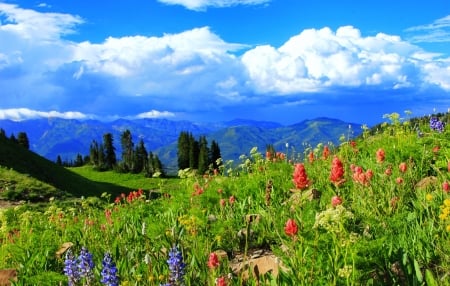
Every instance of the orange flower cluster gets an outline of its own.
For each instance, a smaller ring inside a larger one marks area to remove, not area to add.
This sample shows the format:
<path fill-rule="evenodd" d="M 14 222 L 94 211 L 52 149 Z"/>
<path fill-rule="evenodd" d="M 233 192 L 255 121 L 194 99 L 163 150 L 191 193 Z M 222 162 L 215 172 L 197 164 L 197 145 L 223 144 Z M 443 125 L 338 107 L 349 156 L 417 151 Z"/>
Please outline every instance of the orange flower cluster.
<path fill-rule="evenodd" d="M 267 160 L 275 162 L 280 161 L 285 161 L 286 159 L 286 154 L 281 152 L 276 152 L 274 155 L 272 152 L 268 151 L 266 153 L 266 158 Z"/>
<path fill-rule="evenodd" d="M 130 192 L 127 196 L 124 192 L 120 196 L 116 197 L 115 202 L 117 204 L 121 203 L 123 201 L 130 203 L 135 200 L 138 199 L 142 198 L 142 197 L 144 193 L 142 189 L 138 189 L 138 191 L 134 191 Z"/>
<path fill-rule="evenodd" d="M 303 163 L 300 163 L 295 165 L 295 169 L 293 175 L 293 182 L 296 188 L 301 190 L 306 188 L 309 186 L 310 182 L 306 173 L 306 171 Z"/>
<path fill-rule="evenodd" d="M 381 148 L 376 151 L 376 160 L 379 164 L 380 163 L 384 162 L 385 158 L 385 151 Z"/>
<path fill-rule="evenodd" d="M 352 164 L 351 167 L 351 169 L 353 173 L 352 177 L 354 182 L 356 182 L 362 185 L 366 186 L 369 184 L 370 180 L 373 176 L 373 171 L 370 169 L 364 172 L 363 168 L 359 166 L 356 166 Z"/>

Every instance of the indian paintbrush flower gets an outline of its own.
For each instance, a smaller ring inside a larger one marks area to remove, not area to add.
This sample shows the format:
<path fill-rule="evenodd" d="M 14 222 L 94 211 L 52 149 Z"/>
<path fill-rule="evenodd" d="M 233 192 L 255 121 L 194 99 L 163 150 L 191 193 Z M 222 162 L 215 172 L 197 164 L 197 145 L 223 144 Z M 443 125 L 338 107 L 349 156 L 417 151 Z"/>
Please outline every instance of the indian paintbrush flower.
<path fill-rule="evenodd" d="M 105 285 L 110 286 L 118 286 L 119 284 L 119 280 L 117 274 L 118 271 L 116 266 L 112 259 L 110 253 L 105 253 L 104 259 L 103 259 L 102 263 L 103 267 L 101 272 L 101 276 L 102 278 L 100 282 Z"/>
<path fill-rule="evenodd" d="M 407 164 L 405 162 L 401 162 L 403 163 L 400 163 L 399 168 L 399 170 L 403 173 L 405 173 L 407 170 Z"/>
<path fill-rule="evenodd" d="M 380 163 L 384 162 L 385 158 L 385 151 L 381 148 L 376 151 L 376 160 L 379 164 Z"/>
<path fill-rule="evenodd" d="M 219 262 L 217 254 L 215 252 L 211 252 L 213 253 L 210 253 L 209 258 L 207 264 L 207 266 L 211 269 L 217 268 L 219 266 Z"/>
<path fill-rule="evenodd" d="M 294 219 L 288 219 L 286 223 L 284 228 L 285 234 L 289 236 L 293 236 L 297 234 L 298 232 L 298 227 Z"/>
<path fill-rule="evenodd" d="M 342 204 L 342 198 L 338 196 L 333 196 L 331 200 L 331 203 L 333 207 L 335 207 Z"/>
<path fill-rule="evenodd" d="M 302 190 L 300 189 L 304 189 L 309 186 L 310 182 L 310 180 L 308 179 L 304 165 L 305 164 L 300 163 L 295 165 L 295 168 L 293 176 L 293 182 L 296 188 Z"/>
<path fill-rule="evenodd" d="M 332 165 L 330 177 L 330 181 L 332 182 L 337 186 L 338 186 L 345 182 L 345 179 L 343 178 L 344 174 L 344 170 L 343 165 L 340 159 L 336 156 L 335 156 L 332 161 Z"/>

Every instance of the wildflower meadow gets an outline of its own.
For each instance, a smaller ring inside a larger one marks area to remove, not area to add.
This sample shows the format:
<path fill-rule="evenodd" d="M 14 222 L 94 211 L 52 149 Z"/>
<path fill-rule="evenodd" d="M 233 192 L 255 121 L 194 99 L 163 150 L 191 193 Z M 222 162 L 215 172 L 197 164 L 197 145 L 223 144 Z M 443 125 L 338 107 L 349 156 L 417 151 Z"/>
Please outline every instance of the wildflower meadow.
<path fill-rule="evenodd" d="M 67 201 L 51 200 L 48 204 L 36 206 L 27 203 L 0 210 L 0 269 L 14 269 L 18 275 L 11 278 L 11 285 L 286 285 L 450 285 L 450 129 L 438 115 L 421 121 L 399 120 L 392 114 L 389 121 L 373 129 L 364 128 L 362 135 L 355 139 L 345 133 L 337 146 L 327 142 L 307 147 L 303 152 L 270 153 L 254 148 L 241 156 L 239 162 L 225 161 L 218 170 L 200 176 L 192 170 L 181 170 L 177 179 L 163 179 L 157 190 L 139 189 L 113 198 L 110 194 Z M 168 187 L 175 180 L 176 187 Z"/>

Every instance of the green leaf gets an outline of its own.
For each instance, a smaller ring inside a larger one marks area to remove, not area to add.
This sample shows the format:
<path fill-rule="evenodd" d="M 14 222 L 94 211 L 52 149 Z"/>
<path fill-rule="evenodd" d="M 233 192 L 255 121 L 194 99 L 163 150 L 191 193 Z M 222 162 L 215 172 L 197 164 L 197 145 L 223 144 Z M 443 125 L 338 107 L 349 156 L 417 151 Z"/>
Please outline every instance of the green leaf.
<path fill-rule="evenodd" d="M 438 285 L 431 270 L 427 269 L 425 271 L 425 281 L 428 286 L 436 286 Z"/>
<path fill-rule="evenodd" d="M 419 282 L 423 282 L 423 276 L 421 271 L 420 266 L 416 259 L 414 259 L 414 266 L 416 274 L 416 276 Z"/>

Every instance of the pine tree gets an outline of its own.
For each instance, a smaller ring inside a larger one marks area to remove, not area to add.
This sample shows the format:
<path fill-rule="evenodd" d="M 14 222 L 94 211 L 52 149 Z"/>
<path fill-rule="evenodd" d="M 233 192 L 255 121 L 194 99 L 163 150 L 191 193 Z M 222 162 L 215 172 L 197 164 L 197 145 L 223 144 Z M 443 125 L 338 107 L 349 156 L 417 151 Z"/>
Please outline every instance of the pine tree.
<path fill-rule="evenodd" d="M 124 172 L 128 172 L 132 170 L 133 158 L 133 151 L 134 144 L 133 144 L 131 132 L 127 129 L 127 130 L 123 132 L 121 136 L 122 156 L 122 167 Z"/>
<path fill-rule="evenodd" d="M 141 173 L 144 169 L 147 163 L 147 158 L 148 154 L 145 147 L 144 142 L 141 138 L 134 152 L 133 161 L 133 167 L 132 172 L 135 173 Z"/>
<path fill-rule="evenodd" d="M 62 160 L 60 155 L 58 155 L 56 160 L 56 164 L 59 166 L 62 166 L 63 165 Z"/>
<path fill-rule="evenodd" d="M 145 170 L 147 178 L 148 177 L 152 177 L 155 171 L 153 164 L 154 162 L 154 156 L 152 152 L 149 152 L 146 166 Z"/>
<path fill-rule="evenodd" d="M 18 134 L 17 143 L 23 147 L 27 149 L 29 149 L 29 140 L 27 134 L 24 132 L 19 132 Z"/>
<path fill-rule="evenodd" d="M 94 167 L 98 167 L 99 165 L 99 148 L 98 143 L 94 140 L 93 140 L 90 146 L 90 160 L 92 165 L 94 165 Z"/>
<path fill-rule="evenodd" d="M 189 167 L 192 169 L 198 169 L 199 165 L 199 155 L 200 149 L 199 142 L 195 140 L 194 136 L 191 134 L 189 134 Z"/>
<path fill-rule="evenodd" d="M 105 155 L 105 168 L 109 170 L 113 169 L 113 168 L 116 164 L 116 159 L 115 148 L 113 144 L 113 137 L 111 133 L 105 133 L 103 136 L 103 143 Z"/>
<path fill-rule="evenodd" d="M 189 134 L 186 132 L 181 132 L 178 139 L 178 168 L 182 170 L 183 169 L 189 168 L 190 164 L 190 145 Z"/>
<path fill-rule="evenodd" d="M 16 135 L 12 134 L 11 135 L 9 138 L 10 141 L 16 144 L 18 143 L 18 141 L 15 136 Z"/>
<path fill-rule="evenodd" d="M 82 155 L 78 153 L 75 160 L 74 165 L 76 167 L 84 166 L 83 165 L 83 159 Z"/>
<path fill-rule="evenodd" d="M 222 158 L 221 157 L 221 153 L 219 145 L 215 140 L 212 140 L 210 150 L 210 162 L 213 166 L 213 169 L 218 169 L 218 168 L 221 164 L 222 163 L 218 164 L 218 159 Z"/>
<path fill-rule="evenodd" d="M 4 129 L 0 128 L 0 139 L 7 139 L 6 133 Z"/>
<path fill-rule="evenodd" d="M 101 144 L 98 149 L 98 169 L 101 170 L 105 170 L 105 154 L 103 144 Z"/>
<path fill-rule="evenodd" d="M 208 144 L 205 136 L 200 136 L 199 142 L 199 146 L 198 165 L 198 170 L 199 174 L 204 174 L 208 169 L 210 161 L 209 158 L 209 153 Z"/>

